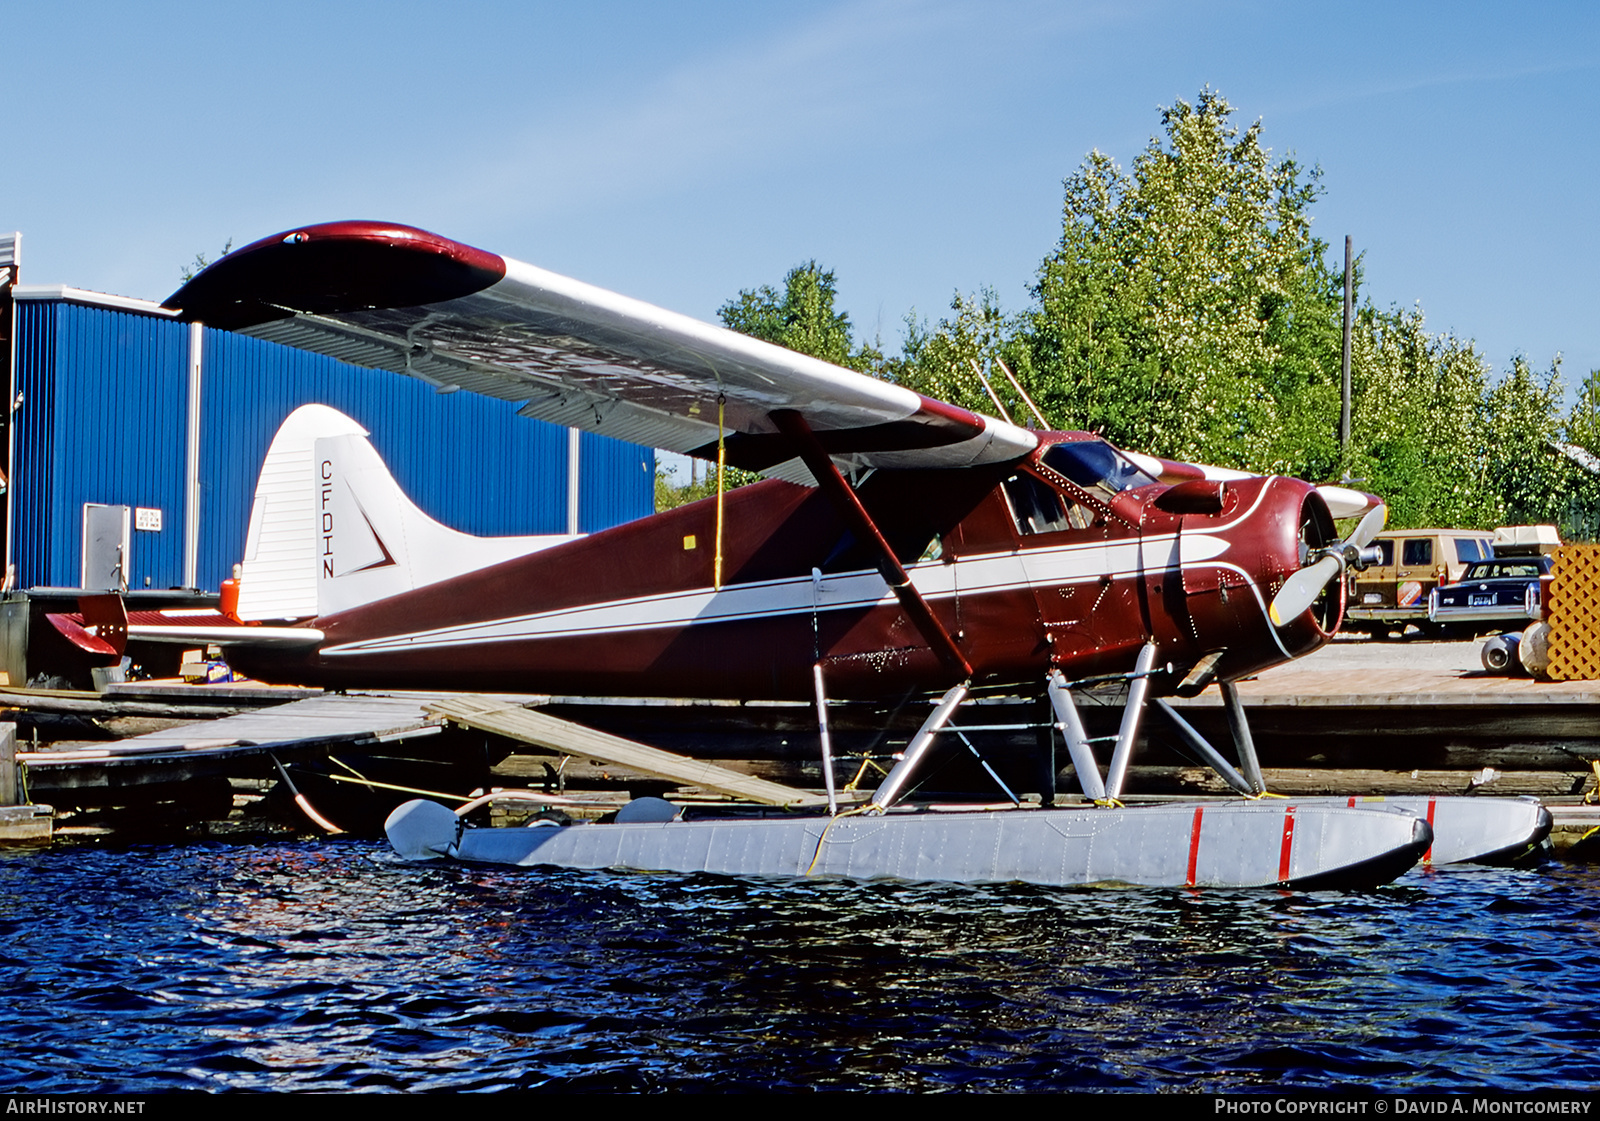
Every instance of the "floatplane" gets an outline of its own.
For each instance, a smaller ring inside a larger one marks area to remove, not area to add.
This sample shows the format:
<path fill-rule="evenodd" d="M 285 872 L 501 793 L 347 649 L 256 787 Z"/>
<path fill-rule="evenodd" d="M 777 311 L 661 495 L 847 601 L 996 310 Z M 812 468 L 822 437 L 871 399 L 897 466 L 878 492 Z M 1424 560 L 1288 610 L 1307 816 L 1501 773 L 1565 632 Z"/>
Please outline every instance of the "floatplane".
<path fill-rule="evenodd" d="M 1367 885 L 1390 881 L 1434 848 L 1456 859 L 1529 845 L 1548 829 L 1549 813 L 1528 800 L 1268 798 L 1234 681 L 1320 648 L 1340 625 L 1348 570 L 1363 567 L 1386 512 L 1379 498 L 1343 487 L 1189 464 L 1118 449 L 1094 434 L 1033 428 L 936 401 L 904 388 L 411 227 L 356 221 L 302 227 L 258 241 L 213 263 L 165 302 L 186 318 L 513 403 L 523 415 L 717 462 L 763 473 L 762 481 L 602 532 L 576 537 L 472 538 L 435 523 L 408 501 L 354 422 L 323 406 L 299 410 L 277 434 L 264 466 L 229 624 L 185 635 L 227 644 L 230 662 L 261 679 L 322 686 L 814 701 L 828 803 L 814 812 L 706 815 L 647 798 L 614 822 L 537 828 L 475 829 L 444 805 L 415 801 L 397 809 L 386 826 L 395 849 L 411 858 L 749 874 L 1194 886 Z M 1085 800 L 1080 804 L 968 809 L 920 805 L 909 796 L 939 751 L 965 737 L 957 714 L 969 699 L 992 695 L 1046 697 Z M 925 695 L 930 713 L 866 803 L 845 804 L 835 793 L 827 727 L 829 699 L 895 701 Z M 1240 797 L 1136 806 L 1122 803 L 1142 716 L 1154 707 Z M 1110 679 L 1125 685 L 1122 721 L 1104 767 L 1080 716 L 1072 687 Z M 1232 718 L 1236 764 L 1188 725 L 1164 698 L 1217 685 Z M 133 625 L 131 637 L 157 637 L 158 626 Z"/>

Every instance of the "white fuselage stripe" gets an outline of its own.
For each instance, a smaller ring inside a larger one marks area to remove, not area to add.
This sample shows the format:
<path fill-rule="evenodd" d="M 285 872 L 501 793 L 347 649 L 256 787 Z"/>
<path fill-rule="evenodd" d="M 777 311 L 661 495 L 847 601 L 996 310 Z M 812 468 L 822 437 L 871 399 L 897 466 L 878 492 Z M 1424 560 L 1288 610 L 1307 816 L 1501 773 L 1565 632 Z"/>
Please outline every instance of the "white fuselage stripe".
<path fill-rule="evenodd" d="M 756 582 L 717 589 L 703 588 L 618 600 L 329 645 L 320 650 L 328 658 L 534 640 L 561 639 L 604 633 L 635 632 L 876 607 L 894 602 L 893 594 L 875 569 L 840 574 Z M 1260 506 L 1260 494 L 1250 508 L 1226 525 L 1207 532 L 1156 535 L 981 555 L 950 562 L 927 561 L 908 568 L 917 591 L 929 601 L 976 595 L 1024 587 L 1030 590 L 1136 577 L 1142 572 L 1173 572 L 1215 565 L 1238 573 L 1251 589 L 1265 617 L 1266 602 L 1252 575 L 1237 565 L 1219 561 L 1231 545 L 1221 534 L 1243 523 Z M 1141 566 L 1141 557 L 1172 557 L 1158 568 Z"/>

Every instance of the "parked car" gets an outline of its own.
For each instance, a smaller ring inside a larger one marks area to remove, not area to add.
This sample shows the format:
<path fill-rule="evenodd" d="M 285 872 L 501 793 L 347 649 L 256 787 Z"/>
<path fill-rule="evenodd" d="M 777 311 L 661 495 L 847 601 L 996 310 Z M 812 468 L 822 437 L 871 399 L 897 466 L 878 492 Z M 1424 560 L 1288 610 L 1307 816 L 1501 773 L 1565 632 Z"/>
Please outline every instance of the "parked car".
<path fill-rule="evenodd" d="M 1381 561 L 1349 576 L 1345 629 L 1380 637 L 1403 632 L 1411 624 L 1428 631 L 1436 628 L 1429 618 L 1429 595 L 1437 585 L 1461 580 L 1470 565 L 1493 557 L 1489 530 L 1417 529 L 1381 532 L 1372 543 L 1381 550 Z"/>
<path fill-rule="evenodd" d="M 1506 557 L 1477 562 L 1469 566 L 1461 582 L 1436 587 L 1429 595 L 1428 619 L 1435 624 L 1464 632 L 1519 630 L 1542 616 L 1542 608 L 1553 565 L 1550 557 L 1539 554 L 1534 556 Z"/>

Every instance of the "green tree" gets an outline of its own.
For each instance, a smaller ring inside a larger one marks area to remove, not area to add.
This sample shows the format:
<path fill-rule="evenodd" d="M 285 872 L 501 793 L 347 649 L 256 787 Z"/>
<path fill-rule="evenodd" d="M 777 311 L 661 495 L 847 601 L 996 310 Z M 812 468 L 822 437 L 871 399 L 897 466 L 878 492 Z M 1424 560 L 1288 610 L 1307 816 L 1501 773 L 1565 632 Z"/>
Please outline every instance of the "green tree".
<path fill-rule="evenodd" d="M 1600 369 L 1591 371 L 1578 388 L 1573 405 L 1566 418 L 1563 430 L 1564 441 L 1600 460 Z M 1566 526 L 1568 540 L 1593 541 L 1600 538 L 1600 474 L 1593 458 L 1577 468 L 1569 502 L 1569 513 Z"/>
<path fill-rule="evenodd" d="M 1026 386 L 1032 358 L 1022 334 L 1023 319 L 1003 312 L 993 289 L 984 288 L 975 296 L 955 295 L 950 306 L 952 314 L 931 327 L 914 315 L 908 317 L 902 355 L 885 363 L 886 375 L 926 395 L 987 414 L 996 413 L 996 406 L 973 369 L 981 370 L 1012 419 L 1025 425 L 1035 423 L 1027 407 L 995 367 L 996 360 L 1005 362 Z"/>
<path fill-rule="evenodd" d="M 866 372 L 882 366 L 882 354 L 876 347 L 855 345 L 848 313 L 834 311 L 836 295 L 835 273 L 820 268 L 814 259 L 788 271 L 781 294 L 769 285 L 742 292 L 719 309 L 718 316 L 728 328 L 848 368 Z"/>
<path fill-rule="evenodd" d="M 1564 435 L 1566 440 L 1583 448 L 1592 454 L 1600 456 L 1600 369 L 1592 370 L 1577 390 L 1575 399 L 1564 426 Z"/>
<path fill-rule="evenodd" d="M 1483 408 L 1489 369 L 1472 345 L 1449 335 L 1429 335 L 1421 310 L 1379 312 L 1369 306 L 1359 310 L 1352 332 L 1352 453 L 1349 472 L 1389 503 L 1391 527 L 1481 527 L 1494 524 L 1503 509 L 1486 471 Z"/>
<path fill-rule="evenodd" d="M 1319 194 L 1317 170 L 1305 171 L 1290 157 L 1274 162 L 1262 144 L 1260 121 L 1241 131 L 1231 124 L 1233 110 L 1221 95 L 1206 89 L 1194 105 L 1180 101 L 1161 115 L 1165 136 L 1154 138 L 1125 175 L 1109 157 L 1095 151 L 1066 183 L 1062 241 L 1040 267 L 1034 291 L 1037 303 L 1027 326 L 1031 388 L 1050 414 L 1075 427 L 1102 429 L 1113 441 L 1180 458 L 1266 469 L 1298 469 L 1326 475 L 1337 458 L 1331 419 L 1309 424 L 1310 417 L 1337 417 L 1338 287 L 1323 261 L 1325 246 L 1310 235 L 1310 207 Z"/>
<path fill-rule="evenodd" d="M 1338 446 L 1342 276 L 1311 231 L 1311 208 L 1320 195 L 1319 173 L 1264 148 L 1260 121 L 1240 130 L 1223 96 L 1205 89 L 1193 104 L 1181 101 L 1161 113 L 1162 129 L 1125 171 L 1096 151 L 1065 182 L 1062 237 L 1037 270 L 1030 309 L 1007 314 L 991 288 L 954 296 L 948 314 L 933 325 L 910 315 L 902 354 L 889 358 L 852 340 L 848 317 L 834 311 L 835 277 L 812 262 L 790 271 L 781 293 L 769 286 L 742 292 L 719 313 L 728 326 L 851 368 L 878 373 L 938 399 L 1030 423 L 1030 414 L 1002 375 L 990 377 L 998 408 L 973 370 L 1008 365 L 1054 426 L 1101 431 L 1116 444 L 1172 457 L 1319 480 L 1351 478 L 1388 500 L 1391 526 L 1485 527 L 1507 520 L 1559 521 L 1600 534 L 1600 479 L 1555 450 L 1566 440 L 1600 456 L 1600 370 L 1587 378 L 1569 415 L 1560 416 L 1559 360 L 1538 377 L 1520 357 L 1498 382 L 1470 340 L 1427 332 L 1421 308 L 1381 310 L 1359 302 L 1352 332 L 1352 439 L 1348 452 Z M 1359 295 L 1364 277 L 1358 258 L 1354 282 Z"/>
<path fill-rule="evenodd" d="M 1577 477 L 1575 465 L 1555 449 L 1562 437 L 1560 358 L 1556 358 L 1542 377 L 1535 374 L 1522 356 L 1516 356 L 1511 371 L 1488 392 L 1483 404 L 1484 454 L 1486 474 L 1503 507 L 1503 520 L 1512 523 L 1566 523 Z"/>

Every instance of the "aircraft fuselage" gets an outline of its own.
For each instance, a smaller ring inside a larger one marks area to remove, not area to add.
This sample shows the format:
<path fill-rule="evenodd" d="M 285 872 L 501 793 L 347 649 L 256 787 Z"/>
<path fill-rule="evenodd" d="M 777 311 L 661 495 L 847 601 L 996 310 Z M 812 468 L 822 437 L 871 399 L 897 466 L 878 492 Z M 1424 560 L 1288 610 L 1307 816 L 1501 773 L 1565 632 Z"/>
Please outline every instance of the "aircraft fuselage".
<path fill-rule="evenodd" d="M 721 588 L 715 587 L 716 502 L 706 500 L 315 621 L 326 639 L 312 652 L 238 652 L 240 667 L 260 678 L 341 687 L 375 686 L 608 695 L 805 699 L 813 694 L 812 666 L 820 662 L 834 697 L 872 699 L 940 688 L 952 677 L 891 593 L 869 553 L 817 490 L 771 479 L 725 495 Z M 1322 504 L 1308 483 L 1282 477 L 1253 477 L 1221 484 L 1220 510 L 1176 513 L 1158 508 L 1159 482 L 1118 491 L 1076 483 L 1050 466 L 1052 447 L 1107 448 L 1079 434 L 1052 437 L 1022 464 L 960 470 L 878 471 L 856 491 L 920 592 L 973 668 L 976 688 L 1036 685 L 1053 666 L 1071 678 L 1126 670 L 1134 651 L 1152 638 L 1177 672 L 1166 676 L 1169 687 L 1204 656 L 1222 650 L 1216 675 L 1237 678 L 1310 651 L 1327 639 L 1338 617 L 1309 612 L 1278 629 L 1265 611 L 1283 577 L 1299 568 L 1306 522 Z"/>

